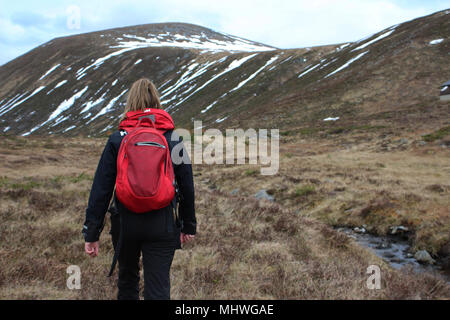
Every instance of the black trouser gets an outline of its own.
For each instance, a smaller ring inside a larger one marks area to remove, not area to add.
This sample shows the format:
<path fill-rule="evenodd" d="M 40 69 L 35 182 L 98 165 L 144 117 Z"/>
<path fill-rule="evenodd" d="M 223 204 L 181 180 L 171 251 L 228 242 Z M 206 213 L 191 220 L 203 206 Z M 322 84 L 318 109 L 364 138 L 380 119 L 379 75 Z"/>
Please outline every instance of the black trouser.
<path fill-rule="evenodd" d="M 139 299 L 139 262 L 142 251 L 144 274 L 144 299 L 170 299 L 170 269 L 175 250 L 181 247 L 179 236 L 180 231 L 176 226 L 172 211 L 170 207 L 142 214 L 135 214 L 125 209 L 118 203 L 119 214 L 111 216 L 111 231 L 114 247 L 116 247 L 120 231 L 122 233 L 122 241 L 118 260 L 119 264 L 118 295 L 118 299 L 123 300 L 135 300 Z M 122 220 L 122 226 L 119 225 Z"/>

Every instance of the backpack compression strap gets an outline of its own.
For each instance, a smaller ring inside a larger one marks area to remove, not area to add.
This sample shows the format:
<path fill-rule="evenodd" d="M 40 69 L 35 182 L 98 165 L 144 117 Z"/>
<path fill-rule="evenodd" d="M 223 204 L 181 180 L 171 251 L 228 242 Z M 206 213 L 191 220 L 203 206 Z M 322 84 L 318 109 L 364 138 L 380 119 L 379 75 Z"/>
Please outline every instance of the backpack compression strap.
<path fill-rule="evenodd" d="M 120 252 L 122 244 L 123 234 L 123 229 L 122 225 L 123 225 L 122 219 L 122 215 L 120 212 L 120 210 L 118 210 L 119 217 L 119 221 L 120 225 L 119 228 L 119 237 L 117 245 L 114 249 L 116 249 L 115 250 L 112 263 L 108 277 L 111 277 L 114 271 Z M 114 200 L 115 202 L 115 197 Z"/>

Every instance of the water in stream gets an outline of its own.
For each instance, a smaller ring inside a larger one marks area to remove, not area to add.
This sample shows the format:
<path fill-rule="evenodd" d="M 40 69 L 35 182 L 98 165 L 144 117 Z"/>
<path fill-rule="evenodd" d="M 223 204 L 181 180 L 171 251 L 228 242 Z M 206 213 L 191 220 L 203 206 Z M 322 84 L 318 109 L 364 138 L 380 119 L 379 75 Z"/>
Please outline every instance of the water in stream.
<path fill-rule="evenodd" d="M 410 246 L 408 241 L 404 240 L 397 236 L 377 236 L 366 233 L 359 233 L 350 228 L 337 228 L 337 231 L 343 232 L 354 239 L 360 244 L 370 249 L 378 256 L 385 260 L 394 268 L 399 269 L 410 264 L 416 272 L 428 272 L 439 276 L 445 279 L 450 284 L 450 275 L 443 273 L 440 267 L 435 265 L 422 264 L 418 262 L 410 251 Z"/>

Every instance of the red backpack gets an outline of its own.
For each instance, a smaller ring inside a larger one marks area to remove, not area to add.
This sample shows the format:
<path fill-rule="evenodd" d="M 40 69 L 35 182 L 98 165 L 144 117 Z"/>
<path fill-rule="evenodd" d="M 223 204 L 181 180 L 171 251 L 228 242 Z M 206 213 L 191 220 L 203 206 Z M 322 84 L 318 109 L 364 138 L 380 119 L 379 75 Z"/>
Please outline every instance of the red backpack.
<path fill-rule="evenodd" d="M 128 112 L 125 119 L 120 124 L 119 128 L 127 132 L 121 143 L 118 154 L 117 161 L 116 194 L 119 201 L 128 209 L 136 213 L 142 213 L 163 208 L 169 205 L 175 196 L 175 177 L 168 144 L 163 132 L 174 129 L 173 121 L 169 114 L 163 110 L 157 109 L 148 109 L 140 112 Z"/>

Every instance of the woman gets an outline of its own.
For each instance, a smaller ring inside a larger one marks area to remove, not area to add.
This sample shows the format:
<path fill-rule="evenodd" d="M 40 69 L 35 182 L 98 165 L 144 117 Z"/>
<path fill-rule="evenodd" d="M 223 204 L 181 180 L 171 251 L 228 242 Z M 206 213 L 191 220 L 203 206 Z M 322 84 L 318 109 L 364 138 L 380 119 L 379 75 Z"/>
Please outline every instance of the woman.
<path fill-rule="evenodd" d="M 144 299 L 170 299 L 170 269 L 175 250 L 181 248 L 181 243 L 192 240 L 196 232 L 196 222 L 194 204 L 194 187 L 191 163 L 173 164 L 173 169 L 179 192 L 179 222 L 174 216 L 173 212 L 176 207 L 172 204 L 160 209 L 142 213 L 136 213 L 126 208 L 117 198 L 114 193 L 113 205 L 110 209 L 111 215 L 111 232 L 119 264 L 118 291 L 118 299 L 139 300 L 139 260 L 142 251 L 144 274 Z M 129 92 L 124 115 L 117 131 L 110 136 L 97 167 L 86 211 L 86 218 L 83 228 L 86 253 L 92 257 L 97 257 L 99 248 L 99 237 L 104 225 L 103 221 L 114 192 L 117 173 L 117 157 L 122 140 L 129 132 L 141 124 L 139 119 L 150 117 L 155 128 L 163 132 L 170 151 L 182 141 L 173 131 L 173 122 L 168 113 L 162 110 L 157 90 L 151 81 L 147 79 L 140 79 L 133 84 Z M 176 149 L 181 150 L 180 157 L 185 147 Z"/>

